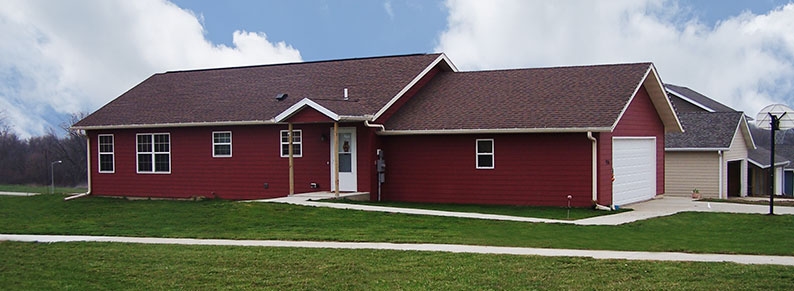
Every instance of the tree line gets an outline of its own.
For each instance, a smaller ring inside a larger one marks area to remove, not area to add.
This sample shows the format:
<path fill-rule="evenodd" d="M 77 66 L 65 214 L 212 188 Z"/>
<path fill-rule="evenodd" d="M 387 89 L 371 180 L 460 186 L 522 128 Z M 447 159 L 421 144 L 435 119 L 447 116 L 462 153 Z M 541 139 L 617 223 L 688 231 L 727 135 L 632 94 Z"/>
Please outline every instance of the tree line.
<path fill-rule="evenodd" d="M 23 139 L 13 132 L 5 121 L 3 112 L 0 112 L 0 184 L 24 184 L 49 185 L 52 178 L 57 186 L 83 186 L 87 184 L 87 174 L 86 137 L 82 132 L 70 129 L 70 125 L 83 118 L 86 114 L 73 114 L 68 121 L 63 123 L 60 128 L 66 132 L 59 136 L 53 128 L 46 135 Z M 51 178 L 50 174 L 51 168 L 54 174 Z"/>

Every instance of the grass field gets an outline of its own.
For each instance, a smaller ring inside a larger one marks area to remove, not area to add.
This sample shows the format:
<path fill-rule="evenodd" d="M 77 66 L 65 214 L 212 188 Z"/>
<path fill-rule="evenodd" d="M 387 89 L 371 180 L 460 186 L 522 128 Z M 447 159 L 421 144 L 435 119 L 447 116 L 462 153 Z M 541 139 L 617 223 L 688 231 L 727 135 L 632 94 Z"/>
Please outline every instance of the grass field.
<path fill-rule="evenodd" d="M 562 220 L 575 220 L 630 211 L 630 210 L 623 209 L 616 211 L 605 211 L 595 210 L 591 208 L 576 208 L 554 207 L 518 206 L 494 205 L 443 204 L 439 203 L 427 203 L 395 202 L 387 201 L 381 202 L 359 201 L 347 199 L 325 199 L 317 202 L 342 203 L 403 208 L 411 208 L 446 211 L 476 213 L 492 214 L 513 216 L 551 219 Z"/>
<path fill-rule="evenodd" d="M 498 221 L 357 211 L 267 203 L 247 203 L 224 201 L 132 201 L 111 198 L 87 197 L 65 202 L 62 195 L 40 195 L 28 197 L 0 197 L 0 233 L 57 234 L 202 238 L 304 240 L 327 241 L 415 242 L 528 247 L 646 251 L 678 251 L 700 253 L 725 253 L 794 255 L 794 215 L 777 216 L 707 213 L 685 213 L 618 226 L 586 226 Z"/>
<path fill-rule="evenodd" d="M 727 263 L 656 262 L 554 257 L 439 253 L 434 252 L 237 247 L 120 244 L 108 243 L 62 243 L 48 244 L 0 242 L 0 286 L 12 290 L 96 290 L 216 290 L 223 289 L 244 290 L 259 289 L 282 290 L 400 290 L 492 290 L 497 289 L 520 290 L 667 290 L 676 289 L 701 290 L 794 290 L 794 267 L 746 265 Z"/>

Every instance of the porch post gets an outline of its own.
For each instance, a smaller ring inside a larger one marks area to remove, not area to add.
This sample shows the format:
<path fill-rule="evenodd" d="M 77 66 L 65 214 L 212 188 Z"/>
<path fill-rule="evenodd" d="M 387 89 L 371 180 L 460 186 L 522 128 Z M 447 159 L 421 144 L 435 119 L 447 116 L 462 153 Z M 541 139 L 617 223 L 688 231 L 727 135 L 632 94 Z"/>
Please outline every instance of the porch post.
<path fill-rule="evenodd" d="M 339 150 L 338 143 L 339 145 L 338 136 L 338 122 L 334 122 L 333 139 L 334 140 L 333 144 L 334 166 L 334 181 L 335 197 L 338 198 L 340 193 L 339 188 Z"/>
<path fill-rule="evenodd" d="M 293 124 L 288 122 L 288 149 L 289 171 L 289 196 L 295 194 L 294 185 L 294 160 L 293 154 L 294 156 L 293 149 Z"/>

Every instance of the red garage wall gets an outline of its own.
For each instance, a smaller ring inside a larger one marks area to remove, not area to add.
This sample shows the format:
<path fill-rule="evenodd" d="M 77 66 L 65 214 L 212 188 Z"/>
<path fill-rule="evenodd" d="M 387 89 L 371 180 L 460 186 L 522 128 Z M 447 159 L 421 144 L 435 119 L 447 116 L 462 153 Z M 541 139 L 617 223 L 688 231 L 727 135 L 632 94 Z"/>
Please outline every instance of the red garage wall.
<path fill-rule="evenodd" d="M 624 114 L 619 121 L 613 133 L 614 137 L 623 136 L 630 136 L 639 137 L 652 136 L 656 137 L 656 145 L 657 191 L 657 195 L 664 193 L 664 133 L 664 126 L 644 86 L 640 88 Z"/>
<path fill-rule="evenodd" d="M 584 133 L 566 134 L 509 134 L 487 135 L 438 135 L 382 136 L 387 165 L 386 182 L 383 186 L 383 200 L 399 201 L 523 205 L 545 205 L 566 206 L 568 194 L 573 196 L 573 206 L 586 207 L 591 205 L 592 196 L 591 180 L 591 142 Z M 475 156 L 475 141 L 480 138 L 494 139 L 495 169 L 476 169 Z"/>
<path fill-rule="evenodd" d="M 287 130 L 287 125 L 265 126 L 210 127 L 169 128 L 102 131 L 88 131 L 91 142 L 91 192 L 97 195 L 184 198 L 200 196 L 230 199 L 254 199 L 286 196 L 289 190 L 288 177 L 288 159 L 280 157 L 280 130 Z M 330 124 L 296 124 L 294 130 L 303 130 L 303 156 L 294 158 L 295 187 L 296 193 L 324 190 L 330 190 L 330 141 L 320 136 L 330 137 Z M 136 174 L 136 133 L 170 133 L 171 145 L 171 174 Z M 115 174 L 98 173 L 98 151 L 97 134 L 113 134 L 115 141 Z M 212 158 L 212 131 L 232 131 L 232 158 Z M 320 189 L 310 189 L 311 182 L 319 183 Z M 264 188 L 266 182 L 270 187 Z"/>

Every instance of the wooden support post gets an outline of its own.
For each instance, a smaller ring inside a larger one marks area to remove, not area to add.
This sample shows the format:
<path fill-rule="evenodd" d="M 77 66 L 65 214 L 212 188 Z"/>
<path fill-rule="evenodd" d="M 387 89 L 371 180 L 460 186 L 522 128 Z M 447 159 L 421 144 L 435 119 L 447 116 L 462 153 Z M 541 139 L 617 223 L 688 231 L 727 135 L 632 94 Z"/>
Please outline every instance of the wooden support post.
<path fill-rule="evenodd" d="M 289 196 L 295 194 L 294 179 L 294 163 L 293 140 L 293 124 L 288 122 L 288 149 L 289 171 Z"/>
<path fill-rule="evenodd" d="M 335 198 L 338 198 L 340 193 L 339 188 L 339 160 L 339 149 L 338 144 L 339 146 L 338 135 L 338 122 L 334 122 L 333 139 L 334 169 L 334 180 Z"/>

